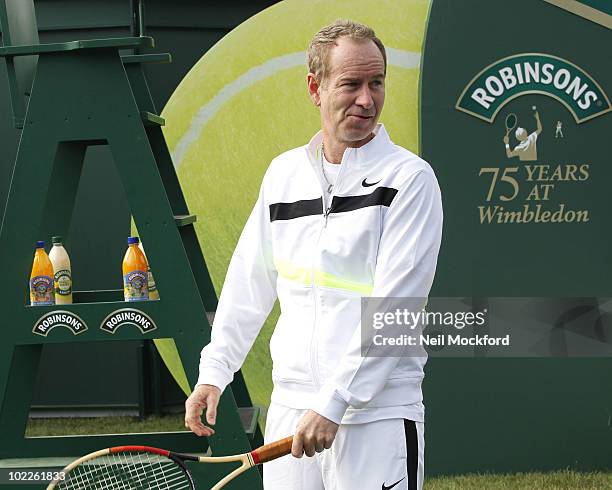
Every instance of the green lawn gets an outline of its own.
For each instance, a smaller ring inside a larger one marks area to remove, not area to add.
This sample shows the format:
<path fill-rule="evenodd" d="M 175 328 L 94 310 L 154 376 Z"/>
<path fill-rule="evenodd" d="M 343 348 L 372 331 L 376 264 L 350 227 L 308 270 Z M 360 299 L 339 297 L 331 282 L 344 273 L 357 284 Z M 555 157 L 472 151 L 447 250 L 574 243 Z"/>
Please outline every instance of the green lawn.
<path fill-rule="evenodd" d="M 30 419 L 26 431 L 26 436 L 84 435 L 106 433 L 155 432 L 185 430 L 182 414 L 159 417 L 149 417 L 141 421 L 136 417 L 75 418 Z"/>
<path fill-rule="evenodd" d="M 612 473 L 579 473 L 566 470 L 552 473 L 533 473 L 506 475 L 466 475 L 454 477 L 430 478 L 425 485 L 425 490 L 541 490 L 583 490 L 592 489 L 603 490 L 612 488 Z"/>

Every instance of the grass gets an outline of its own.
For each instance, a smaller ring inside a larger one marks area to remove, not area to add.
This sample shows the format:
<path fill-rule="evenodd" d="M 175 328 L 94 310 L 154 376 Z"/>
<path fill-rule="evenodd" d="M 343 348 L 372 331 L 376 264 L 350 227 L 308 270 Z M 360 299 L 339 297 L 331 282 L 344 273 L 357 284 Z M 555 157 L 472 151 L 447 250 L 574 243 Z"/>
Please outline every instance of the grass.
<path fill-rule="evenodd" d="M 124 416 L 120 417 L 90 418 L 64 418 L 42 419 L 30 419 L 26 429 L 26 436 L 30 437 L 39 436 L 82 435 L 105 433 L 129 433 L 156 432 L 185 430 L 183 413 L 158 417 L 149 417 L 143 420 L 133 417 Z"/>
<path fill-rule="evenodd" d="M 424 486 L 425 490 L 554 490 L 584 490 L 593 489 L 602 490 L 612 488 L 612 473 L 580 473 L 567 470 L 548 473 L 523 473 L 504 475 L 495 474 L 479 475 L 466 475 L 450 477 L 443 477 L 428 479 Z"/>

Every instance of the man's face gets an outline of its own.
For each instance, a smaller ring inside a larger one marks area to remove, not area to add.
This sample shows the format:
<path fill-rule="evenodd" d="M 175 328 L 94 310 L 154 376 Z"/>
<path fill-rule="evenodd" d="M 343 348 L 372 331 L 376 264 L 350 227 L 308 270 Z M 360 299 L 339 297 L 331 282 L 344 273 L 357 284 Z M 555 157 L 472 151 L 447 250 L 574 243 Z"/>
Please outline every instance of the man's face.
<path fill-rule="evenodd" d="M 372 40 L 355 40 L 346 37 L 338 39 L 337 45 L 330 49 L 328 60 L 328 76 L 318 88 L 318 92 L 312 96 L 320 105 L 322 128 L 333 140 L 353 146 L 368 139 L 375 127 L 383 107 L 385 95 L 385 69 L 383 56 Z"/>

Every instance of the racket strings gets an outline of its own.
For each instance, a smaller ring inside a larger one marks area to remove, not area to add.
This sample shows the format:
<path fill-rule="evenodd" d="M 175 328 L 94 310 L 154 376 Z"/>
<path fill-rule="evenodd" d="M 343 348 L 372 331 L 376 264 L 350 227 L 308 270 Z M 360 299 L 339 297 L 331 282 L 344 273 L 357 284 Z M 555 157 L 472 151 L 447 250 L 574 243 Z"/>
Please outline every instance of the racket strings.
<path fill-rule="evenodd" d="M 506 116 L 505 120 L 506 132 L 509 133 L 516 126 L 517 122 L 517 118 L 515 114 L 511 113 Z"/>
<path fill-rule="evenodd" d="M 189 477 L 181 466 L 171 459 L 158 455 L 145 452 L 122 452 L 111 454 L 82 463 L 67 474 L 65 480 L 58 485 L 59 490 L 153 490 L 157 489 L 172 490 L 188 490 L 192 488 Z"/>

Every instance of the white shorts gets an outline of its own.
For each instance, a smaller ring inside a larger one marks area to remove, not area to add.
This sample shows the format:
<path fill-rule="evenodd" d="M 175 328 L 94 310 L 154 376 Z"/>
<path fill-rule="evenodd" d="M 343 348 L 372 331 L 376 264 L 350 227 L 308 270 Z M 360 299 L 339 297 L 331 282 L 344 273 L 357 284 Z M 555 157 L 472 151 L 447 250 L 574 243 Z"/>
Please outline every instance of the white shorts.
<path fill-rule="evenodd" d="M 289 455 L 263 465 L 264 490 L 422 490 L 424 473 L 424 423 L 395 418 L 357 424 L 342 424 L 339 428 L 331 448 L 311 457 L 304 455 L 299 459 Z M 272 402 L 267 414 L 264 442 L 269 443 L 293 434 L 297 423 L 308 410 L 294 409 Z"/>

